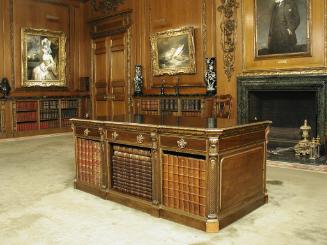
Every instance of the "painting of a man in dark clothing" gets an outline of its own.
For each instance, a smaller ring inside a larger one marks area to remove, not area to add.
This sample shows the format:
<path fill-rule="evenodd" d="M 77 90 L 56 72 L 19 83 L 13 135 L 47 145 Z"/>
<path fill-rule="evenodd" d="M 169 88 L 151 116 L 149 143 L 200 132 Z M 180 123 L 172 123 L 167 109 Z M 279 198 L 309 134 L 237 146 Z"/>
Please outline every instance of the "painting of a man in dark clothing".
<path fill-rule="evenodd" d="M 293 54 L 306 52 L 309 50 L 308 45 L 308 12 L 308 0 L 256 0 L 257 21 L 256 32 L 256 44 L 257 56 L 264 55 Z"/>
<path fill-rule="evenodd" d="M 275 3 L 273 7 L 271 19 L 269 32 L 268 47 L 270 54 L 283 53 L 289 53 L 294 52 L 297 42 L 296 34 L 295 30 L 296 30 L 300 23 L 300 18 L 297 5 L 294 0 L 275 0 Z"/>

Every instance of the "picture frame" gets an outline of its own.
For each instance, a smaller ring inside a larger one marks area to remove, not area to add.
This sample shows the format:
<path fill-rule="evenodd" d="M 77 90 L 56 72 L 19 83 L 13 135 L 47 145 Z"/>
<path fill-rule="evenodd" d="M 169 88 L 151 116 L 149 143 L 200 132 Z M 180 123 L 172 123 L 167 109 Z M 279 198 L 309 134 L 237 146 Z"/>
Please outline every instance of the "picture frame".
<path fill-rule="evenodd" d="M 152 70 L 154 76 L 166 75 L 183 74 L 191 74 L 196 73 L 195 53 L 194 42 L 194 27 L 186 27 L 184 28 L 169 30 L 152 34 L 150 38 L 151 42 L 152 54 Z"/>
<path fill-rule="evenodd" d="M 65 33 L 61 31 L 54 31 L 42 29 L 26 28 L 22 28 L 21 33 L 21 43 L 22 51 L 21 55 L 22 59 L 22 87 L 33 87 L 37 86 L 42 87 L 58 86 L 61 87 L 66 86 L 66 38 L 67 40 Z"/>
<path fill-rule="evenodd" d="M 327 59 L 325 58 L 327 49 L 327 45 L 325 45 L 325 40 L 327 37 L 327 32 L 321 23 L 325 23 L 327 20 L 327 15 L 325 15 L 327 4 L 327 0 L 323 0 L 323 4 L 319 1 L 313 1 L 311 0 L 307 2 L 307 20 L 308 36 L 307 43 L 308 47 L 307 52 L 293 52 L 274 54 L 258 55 L 259 45 L 258 47 L 257 30 L 256 2 L 261 0 L 244 0 L 244 4 L 242 6 L 242 19 L 246 20 L 242 26 L 242 36 L 244 37 L 243 46 L 243 54 L 242 73 L 269 74 L 300 73 L 309 73 L 315 69 L 327 68 Z M 270 21 L 268 16 L 266 21 Z M 275 2 L 275 0 L 271 0 L 271 2 Z"/>
<path fill-rule="evenodd" d="M 310 39 L 311 7 L 311 0 L 282 1 L 278 2 L 271 0 L 255 0 L 255 52 L 256 58 L 265 57 L 284 56 L 292 56 L 296 55 L 301 56 L 308 56 L 311 52 L 310 46 L 311 42 Z"/>

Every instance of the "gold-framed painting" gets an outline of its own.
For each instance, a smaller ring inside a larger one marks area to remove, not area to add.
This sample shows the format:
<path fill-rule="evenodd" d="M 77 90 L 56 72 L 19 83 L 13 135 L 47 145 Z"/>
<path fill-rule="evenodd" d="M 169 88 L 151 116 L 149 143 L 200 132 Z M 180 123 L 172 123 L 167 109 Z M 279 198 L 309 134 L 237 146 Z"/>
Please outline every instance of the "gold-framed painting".
<path fill-rule="evenodd" d="M 310 46 L 311 42 L 310 40 L 311 6 L 311 0 L 255 0 L 255 46 L 256 58 L 274 56 L 279 56 L 283 57 L 296 55 L 301 56 L 308 56 L 311 52 Z"/>
<path fill-rule="evenodd" d="M 244 38 L 243 47 L 243 72 L 268 72 L 283 73 L 284 70 L 295 72 L 325 67 L 327 66 L 326 57 L 326 44 L 325 40 L 327 37 L 324 25 L 327 20 L 327 15 L 325 15 L 327 0 L 323 0 L 323 5 L 320 1 L 304 0 L 244 0 L 242 11 L 242 19 L 244 20 L 242 32 Z M 279 41 L 274 42 L 278 44 L 271 44 L 272 32 L 272 23 L 277 16 L 276 11 L 277 7 L 284 7 L 283 11 L 279 11 L 279 15 L 292 13 L 293 17 L 297 16 L 294 21 L 293 25 L 283 30 L 291 44 L 279 45 L 283 39 L 280 34 L 274 36 L 275 41 L 279 36 Z"/>
<path fill-rule="evenodd" d="M 154 76 L 166 75 L 183 74 L 191 74 L 196 72 L 195 56 L 194 41 L 194 27 L 185 27 L 185 28 L 169 30 L 152 34 L 150 38 L 151 39 L 152 57 L 152 67 Z"/>
<path fill-rule="evenodd" d="M 29 28 L 22 28 L 21 32 L 22 60 L 22 87 L 32 87 L 37 86 L 41 87 L 60 86 L 66 86 L 66 75 L 65 71 L 66 67 L 66 36 L 64 32 Z"/>

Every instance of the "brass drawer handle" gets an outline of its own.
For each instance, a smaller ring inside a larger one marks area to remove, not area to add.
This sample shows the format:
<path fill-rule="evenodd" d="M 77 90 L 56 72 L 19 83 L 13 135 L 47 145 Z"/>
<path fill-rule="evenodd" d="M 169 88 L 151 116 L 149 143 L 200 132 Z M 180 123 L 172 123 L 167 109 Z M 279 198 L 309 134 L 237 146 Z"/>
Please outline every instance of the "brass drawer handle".
<path fill-rule="evenodd" d="M 137 143 L 142 144 L 144 141 L 144 136 L 141 134 L 140 133 L 137 137 Z"/>
<path fill-rule="evenodd" d="M 116 140 L 119 135 L 115 130 L 112 134 L 112 140 Z"/>
<path fill-rule="evenodd" d="M 185 138 L 180 138 L 177 142 L 178 147 L 182 149 L 185 148 L 188 143 L 186 143 L 188 142 L 183 139 Z"/>
<path fill-rule="evenodd" d="M 88 136 L 90 132 L 90 131 L 87 127 L 84 131 L 84 136 Z"/>

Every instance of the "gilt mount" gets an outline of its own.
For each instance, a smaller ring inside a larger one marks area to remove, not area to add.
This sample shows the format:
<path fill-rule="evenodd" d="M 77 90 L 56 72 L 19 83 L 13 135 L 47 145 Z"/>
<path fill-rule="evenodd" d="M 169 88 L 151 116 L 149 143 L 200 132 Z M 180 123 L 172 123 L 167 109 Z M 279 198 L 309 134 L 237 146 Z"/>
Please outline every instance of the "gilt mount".
<path fill-rule="evenodd" d="M 101 11 L 105 13 L 112 12 L 116 10 L 118 6 L 118 5 L 123 4 L 125 0 L 91 0 L 91 2 L 92 6 L 95 11 Z"/>
<path fill-rule="evenodd" d="M 239 3 L 235 0 L 222 0 L 222 4 L 218 7 L 218 11 L 223 15 L 222 20 L 220 27 L 222 33 L 221 38 L 221 43 L 223 51 L 224 71 L 227 77 L 227 80 L 230 81 L 234 70 L 235 56 L 236 42 L 237 16 L 237 8 L 239 7 Z"/>

